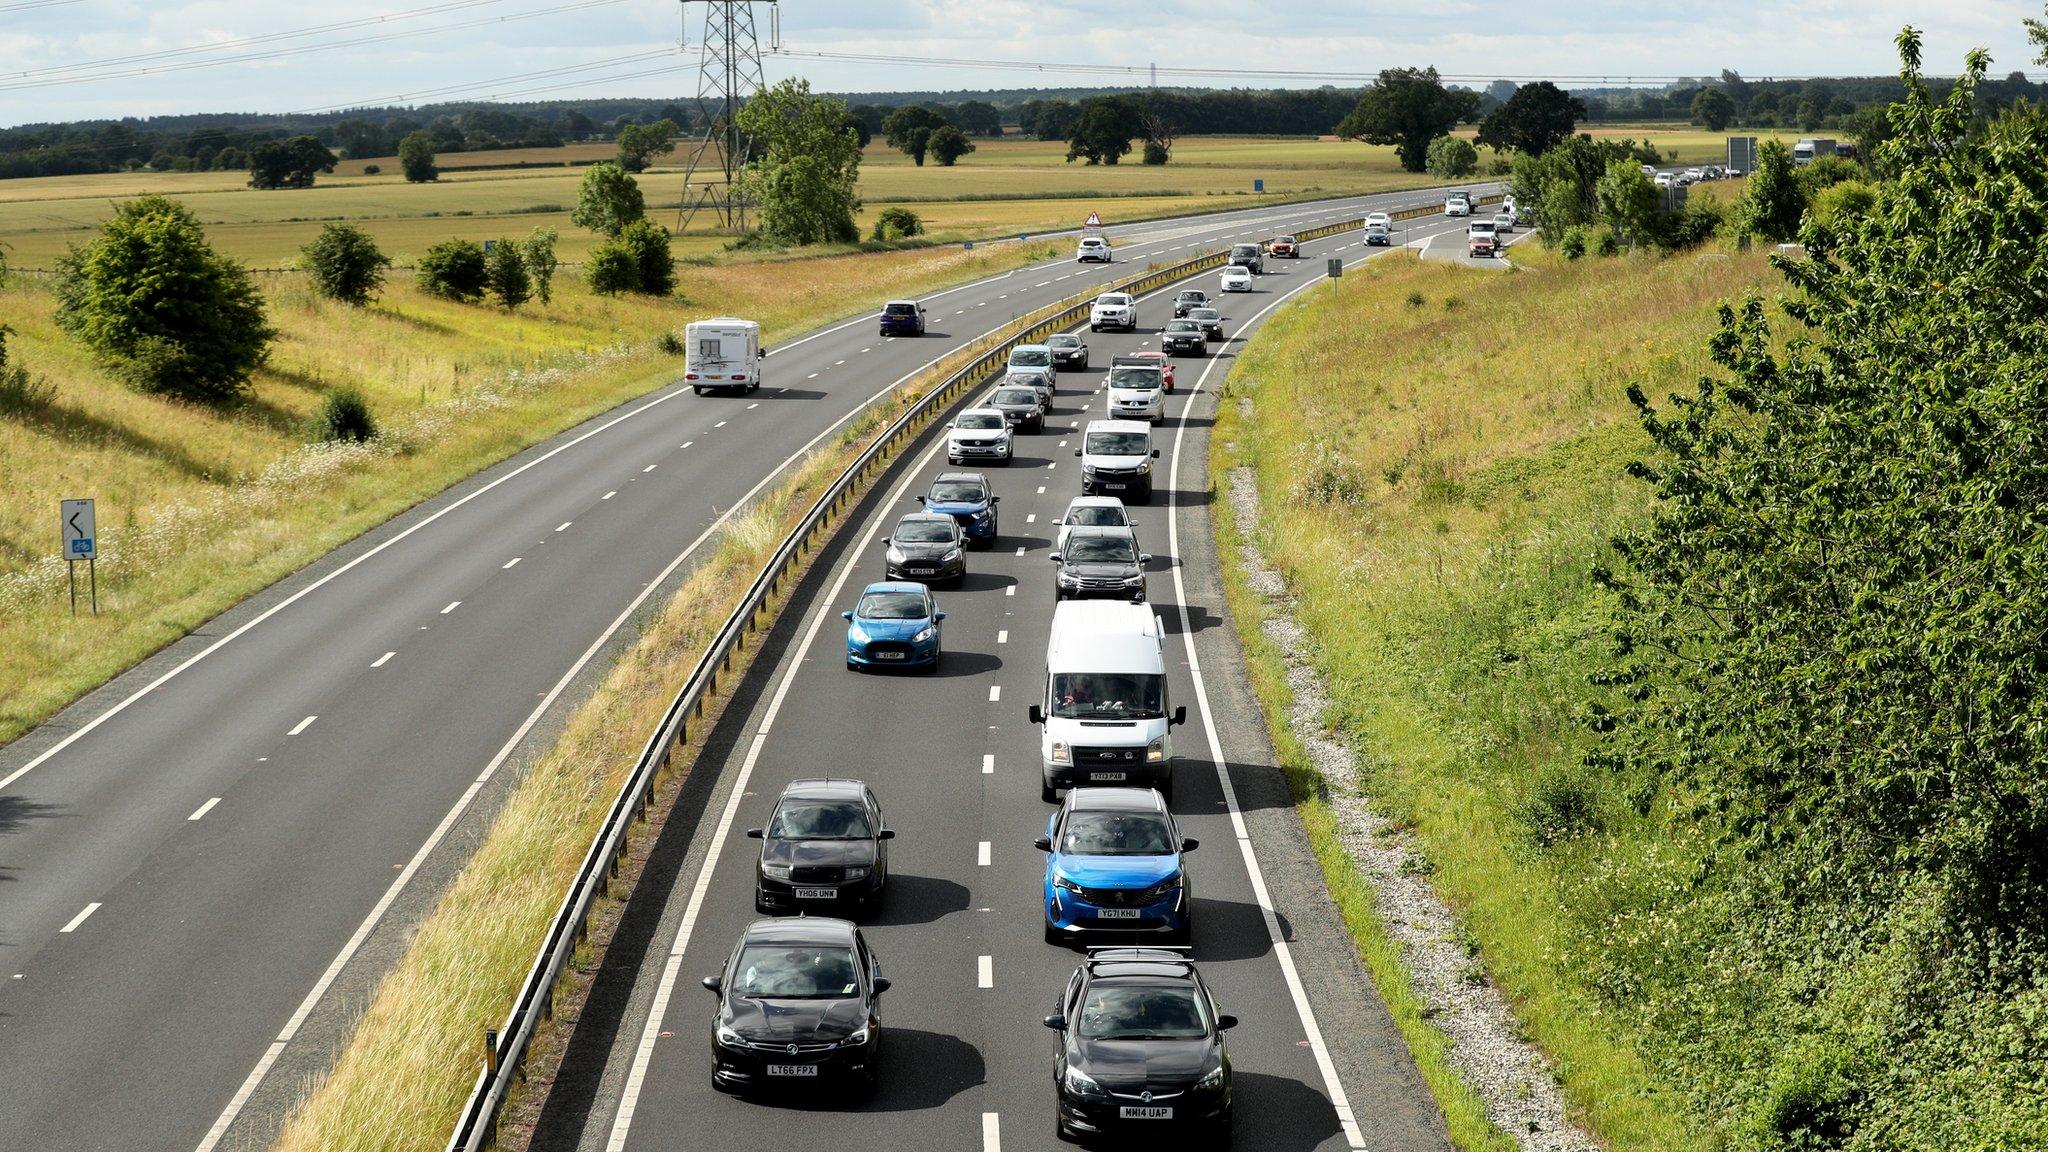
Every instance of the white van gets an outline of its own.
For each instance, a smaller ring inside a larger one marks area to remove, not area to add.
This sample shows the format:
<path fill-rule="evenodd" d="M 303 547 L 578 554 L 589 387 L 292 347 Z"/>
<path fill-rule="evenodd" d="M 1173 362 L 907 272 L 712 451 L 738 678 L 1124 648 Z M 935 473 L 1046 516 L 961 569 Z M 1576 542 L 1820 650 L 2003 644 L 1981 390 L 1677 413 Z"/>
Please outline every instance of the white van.
<path fill-rule="evenodd" d="M 749 392 L 759 387 L 764 354 L 758 322 L 732 318 L 716 318 L 687 324 L 684 379 L 699 396 L 709 389 Z"/>
<path fill-rule="evenodd" d="M 1170 798 L 1173 785 L 1170 729 L 1185 722 L 1186 706 L 1170 707 L 1161 622 L 1148 605 L 1109 601 L 1079 600 L 1058 603 L 1046 651 L 1046 673 L 1042 700 L 1028 709 L 1031 722 L 1041 726 L 1042 799 L 1056 803 L 1060 789 L 1091 785 L 1151 786 Z"/>
<path fill-rule="evenodd" d="M 1152 447 L 1150 424 L 1129 420 L 1090 420 L 1083 430 L 1082 446 L 1073 453 L 1083 461 L 1082 489 L 1084 495 L 1117 495 L 1127 503 L 1149 503 L 1153 489 L 1152 462 L 1160 456 L 1158 450 Z"/>

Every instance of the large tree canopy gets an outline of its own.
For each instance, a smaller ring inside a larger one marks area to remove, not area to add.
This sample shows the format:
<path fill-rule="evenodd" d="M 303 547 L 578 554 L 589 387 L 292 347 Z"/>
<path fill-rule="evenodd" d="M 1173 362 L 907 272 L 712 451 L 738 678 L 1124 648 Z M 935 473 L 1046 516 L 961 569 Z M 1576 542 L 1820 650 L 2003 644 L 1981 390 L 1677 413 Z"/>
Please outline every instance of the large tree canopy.
<path fill-rule="evenodd" d="M 743 192 L 757 203 L 763 232 L 781 242 L 799 245 L 850 241 L 858 237 L 854 214 L 858 207 L 857 182 L 862 154 L 857 131 L 842 100 L 811 93 L 808 81 L 788 78 L 749 101 L 739 112 L 740 125 L 754 142 L 755 159 L 742 178 Z"/>
<path fill-rule="evenodd" d="M 1083 159 L 1090 164 L 1117 164 L 1131 149 L 1133 140 L 1146 135 L 1145 110 L 1134 98 L 1123 96 L 1097 96 L 1084 102 L 1069 131 L 1068 160 Z"/>
<path fill-rule="evenodd" d="M 1399 68 L 1381 70 L 1377 83 L 1366 91 L 1350 114 L 1337 126 L 1336 133 L 1343 138 L 1394 146 L 1405 171 L 1424 172 L 1430 141 L 1449 132 L 1476 112 L 1480 99 L 1479 93 L 1461 89 L 1445 89 L 1434 66 L 1425 69 Z"/>
<path fill-rule="evenodd" d="M 1531 155 L 1540 155 L 1572 134 L 1577 123 L 1586 113 L 1583 103 L 1548 81 L 1520 85 L 1511 97 L 1482 121 L 1478 136 L 1478 143 L 1498 149 L 1518 151 Z"/>
<path fill-rule="evenodd" d="M 892 146 L 912 157 L 916 165 L 923 166 L 931 137 L 938 129 L 949 126 L 945 118 L 928 108 L 913 105 L 897 109 L 884 119 L 882 127 L 885 140 Z"/>

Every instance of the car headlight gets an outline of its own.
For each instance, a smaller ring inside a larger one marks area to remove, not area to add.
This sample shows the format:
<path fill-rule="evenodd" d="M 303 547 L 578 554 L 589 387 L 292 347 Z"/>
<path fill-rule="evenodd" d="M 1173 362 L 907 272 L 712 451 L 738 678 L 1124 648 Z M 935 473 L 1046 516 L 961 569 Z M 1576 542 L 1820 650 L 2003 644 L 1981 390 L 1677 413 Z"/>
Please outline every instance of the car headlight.
<path fill-rule="evenodd" d="M 1054 741 L 1051 745 L 1051 759 L 1056 764 L 1067 764 L 1071 762 L 1070 748 L 1065 741 Z"/>
<path fill-rule="evenodd" d="M 928 625 L 913 636 L 913 643 L 925 643 L 936 637 L 938 633 L 936 626 Z"/>
<path fill-rule="evenodd" d="M 1083 471 L 1085 475 L 1094 475 L 1099 471 L 1096 465 L 1084 462 Z"/>
<path fill-rule="evenodd" d="M 1077 585 L 1081 582 L 1079 576 L 1062 569 L 1057 576 L 1058 582 L 1063 585 Z"/>
<path fill-rule="evenodd" d="M 906 561 L 906 555 L 898 548 L 892 545 L 885 553 L 885 558 L 891 563 L 900 564 Z"/>
<path fill-rule="evenodd" d="M 864 1045 L 869 1040 L 869 1030 L 866 1026 L 862 1026 L 839 1043 L 843 1047 L 854 1047 Z M 1216 1075 L 1220 1084 L 1220 1065 Z"/>
<path fill-rule="evenodd" d="M 718 1044 L 730 1047 L 745 1047 L 745 1041 L 734 1029 L 720 1024 L 716 1029 L 715 1036 Z"/>
<path fill-rule="evenodd" d="M 1063 1083 L 1067 1091 L 1077 1096 L 1088 1097 L 1102 1097 L 1106 1094 L 1099 1084 L 1091 1077 L 1070 1065 L 1064 1074 Z"/>
<path fill-rule="evenodd" d="M 941 562 L 949 562 L 957 560 L 962 556 L 961 548 L 955 547 L 948 550 L 941 558 Z"/>
<path fill-rule="evenodd" d="M 860 866 L 856 867 L 847 867 L 844 871 L 844 878 L 848 880 L 857 880 L 866 878 L 869 872 L 869 868 L 865 866 Z"/>
<path fill-rule="evenodd" d="M 1123 581 L 1124 587 L 1135 587 L 1143 584 L 1145 579 L 1144 574 L 1140 573 L 1125 578 Z"/>
<path fill-rule="evenodd" d="M 1083 889 L 1065 876 L 1056 874 L 1054 881 L 1055 888 L 1060 890 L 1078 894 L 1082 893 Z"/>
<path fill-rule="evenodd" d="M 1165 759 L 1165 737 L 1161 736 L 1150 742 L 1147 747 L 1147 758 L 1149 762 L 1158 762 Z"/>
<path fill-rule="evenodd" d="M 761 866 L 763 875 L 770 879 L 786 882 L 790 880 L 793 874 L 791 864 L 764 863 Z"/>
<path fill-rule="evenodd" d="M 1139 893 L 1137 898 L 1142 903 L 1151 903 L 1162 899 L 1172 894 L 1181 888 L 1183 881 L 1182 875 L 1178 873 Z"/>
<path fill-rule="evenodd" d="M 1220 1062 L 1217 1066 L 1206 1073 L 1195 1085 L 1196 1091 L 1210 1091 L 1218 1089 L 1222 1086 L 1224 1077 L 1224 1069 Z"/>

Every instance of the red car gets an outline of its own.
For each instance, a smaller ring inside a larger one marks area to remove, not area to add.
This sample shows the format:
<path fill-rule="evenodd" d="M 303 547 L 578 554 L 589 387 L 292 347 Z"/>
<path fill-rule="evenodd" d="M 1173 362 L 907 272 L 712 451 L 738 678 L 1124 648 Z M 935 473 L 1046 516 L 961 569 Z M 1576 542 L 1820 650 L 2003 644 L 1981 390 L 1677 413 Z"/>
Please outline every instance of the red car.
<path fill-rule="evenodd" d="M 1171 394 L 1174 390 L 1175 380 L 1175 363 L 1166 353 L 1159 351 L 1141 351 L 1116 358 L 1120 360 L 1142 360 L 1149 364 L 1154 364 L 1162 368 L 1164 391 Z"/>
<path fill-rule="evenodd" d="M 1280 236 L 1272 241 L 1270 247 L 1270 254 L 1277 258 L 1296 258 L 1299 254 L 1297 240 L 1292 236 Z"/>

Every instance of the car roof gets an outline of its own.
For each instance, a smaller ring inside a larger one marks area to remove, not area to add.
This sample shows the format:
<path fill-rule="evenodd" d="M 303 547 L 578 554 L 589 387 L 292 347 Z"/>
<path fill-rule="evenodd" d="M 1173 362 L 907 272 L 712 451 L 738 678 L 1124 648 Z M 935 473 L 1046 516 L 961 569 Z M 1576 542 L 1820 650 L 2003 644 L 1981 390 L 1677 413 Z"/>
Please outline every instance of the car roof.
<path fill-rule="evenodd" d="M 969 481 L 978 482 L 986 486 L 988 483 L 987 478 L 984 474 L 971 472 L 957 471 L 940 472 L 934 479 L 934 483 L 941 481 Z"/>
<path fill-rule="evenodd" d="M 1176 318 L 1168 321 L 1168 327 L 1171 328 L 1177 325 L 1185 327 L 1199 327 L 1199 322 L 1191 318 Z"/>
<path fill-rule="evenodd" d="M 899 525 L 910 522 L 938 522 L 957 527 L 957 521 L 951 516 L 938 513 L 920 511 L 908 513 L 899 518 Z"/>
<path fill-rule="evenodd" d="M 747 928 L 742 939 L 746 943 L 833 944 L 852 946 L 858 928 L 850 921 L 836 918 L 805 917 L 763 919 L 756 921 Z"/>
<path fill-rule="evenodd" d="M 1069 534 L 1070 539 L 1086 537 L 1113 537 L 1135 541 L 1135 535 L 1129 526 L 1121 525 L 1072 525 Z"/>
<path fill-rule="evenodd" d="M 864 799 L 865 787 L 864 782 L 858 779 L 836 778 L 809 778 L 793 780 L 784 788 L 782 798 L 815 799 Z"/>
<path fill-rule="evenodd" d="M 1120 509 L 1125 508 L 1120 498 L 1109 496 L 1092 496 L 1084 495 L 1073 498 L 1069 505 L 1069 509 L 1088 507 L 1115 507 Z"/>
<path fill-rule="evenodd" d="M 902 305 L 917 306 L 919 302 L 914 300 L 904 299 L 891 300 L 886 302 L 885 307 L 892 307 Z"/>
<path fill-rule="evenodd" d="M 1204 307 L 1206 308 L 1192 309 L 1190 315 L 1192 316 L 1194 312 L 1209 312 L 1218 314 L 1220 317 L 1220 310 L 1213 307 Z"/>
<path fill-rule="evenodd" d="M 1071 789 L 1069 793 L 1069 810 L 1082 811 L 1166 812 L 1166 805 L 1159 793 L 1153 788 L 1099 786 Z"/>
<path fill-rule="evenodd" d="M 959 416 L 976 415 L 986 415 L 1000 418 L 1003 414 L 1000 410 L 992 407 L 975 407 L 966 409 L 959 413 Z"/>
<path fill-rule="evenodd" d="M 919 582 L 905 581 L 877 581 L 869 584 L 862 590 L 862 594 L 910 592 L 929 594 L 927 586 Z M 919 513 L 913 515 L 926 516 L 933 514 Z"/>
<path fill-rule="evenodd" d="M 1004 392 L 1023 395 L 1028 398 L 1030 403 L 1036 404 L 1036 392 L 1027 385 L 1017 384 L 1000 383 L 990 395 L 991 403 L 995 402 L 995 397 Z"/>
<path fill-rule="evenodd" d="M 1044 344 L 1020 344 L 1012 346 L 1011 354 L 1024 351 L 1040 351 L 1047 350 L 1048 346 Z"/>
<path fill-rule="evenodd" d="M 1102 419 L 1089 421 L 1083 432 L 1141 432 L 1149 434 L 1152 428 L 1148 423 L 1131 420 Z"/>
<path fill-rule="evenodd" d="M 1047 345 L 1050 346 L 1053 341 L 1069 341 L 1080 342 L 1080 338 L 1077 334 L 1069 333 L 1061 333 L 1052 335 L 1047 338 Z"/>

